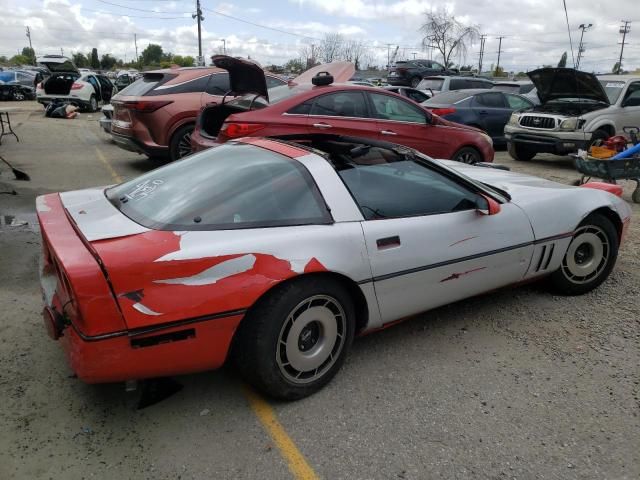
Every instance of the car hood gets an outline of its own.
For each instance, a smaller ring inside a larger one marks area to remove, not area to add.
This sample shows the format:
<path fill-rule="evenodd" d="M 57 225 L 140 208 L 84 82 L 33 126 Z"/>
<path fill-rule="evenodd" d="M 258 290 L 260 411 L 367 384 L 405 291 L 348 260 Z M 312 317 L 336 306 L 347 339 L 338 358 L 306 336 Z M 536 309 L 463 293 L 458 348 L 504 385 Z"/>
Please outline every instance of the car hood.
<path fill-rule="evenodd" d="M 293 79 L 292 82 L 298 84 L 311 83 L 313 77 L 314 77 L 321 72 L 328 72 L 334 79 L 334 83 L 343 83 L 348 82 L 351 77 L 355 74 L 355 68 L 354 64 L 350 62 L 341 61 L 318 65 L 306 71 Z"/>
<path fill-rule="evenodd" d="M 60 56 L 46 56 L 42 57 L 39 57 L 36 59 L 37 63 L 46 67 L 49 71 L 53 73 L 64 72 L 68 72 L 79 73 L 79 72 L 75 65 L 68 57 Z"/>
<path fill-rule="evenodd" d="M 582 98 L 602 102 L 608 104 L 610 103 L 605 91 L 597 77 L 594 74 L 576 70 L 572 68 L 542 68 L 527 73 L 527 74 L 537 89 L 538 96 L 543 104 L 555 99 L 566 98 Z"/>
<path fill-rule="evenodd" d="M 232 57 L 224 55 L 213 55 L 212 60 L 213 64 L 217 67 L 228 71 L 231 93 L 235 96 L 241 96 L 247 94 L 254 94 L 259 95 L 268 100 L 268 90 L 264 70 L 257 64 L 251 61 Z"/>

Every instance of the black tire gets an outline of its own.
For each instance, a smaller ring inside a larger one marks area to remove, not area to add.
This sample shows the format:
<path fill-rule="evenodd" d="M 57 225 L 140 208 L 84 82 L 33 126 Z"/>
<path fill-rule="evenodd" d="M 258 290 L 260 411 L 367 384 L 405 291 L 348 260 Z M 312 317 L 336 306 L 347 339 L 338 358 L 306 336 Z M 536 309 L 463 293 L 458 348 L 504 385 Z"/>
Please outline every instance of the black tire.
<path fill-rule="evenodd" d="M 464 147 L 459 150 L 453 155 L 452 160 L 468 164 L 473 164 L 484 161 L 479 151 L 472 147 Z"/>
<path fill-rule="evenodd" d="M 604 141 L 610 137 L 609 133 L 605 130 L 601 129 L 599 129 L 594 132 L 593 133 L 591 138 L 589 142 L 588 148 L 595 145 L 601 145 Z"/>
<path fill-rule="evenodd" d="M 12 100 L 17 101 L 22 101 L 26 99 L 26 96 L 24 92 L 18 89 L 14 89 L 12 93 Z"/>
<path fill-rule="evenodd" d="M 97 99 L 95 95 L 91 95 L 89 102 L 88 111 L 91 112 L 96 112 L 98 109 L 98 103 Z"/>
<path fill-rule="evenodd" d="M 338 371 L 343 363 L 353 340 L 355 327 L 355 313 L 353 303 L 349 295 L 339 283 L 319 277 L 299 278 L 281 286 L 260 300 L 248 313 L 241 323 L 236 335 L 232 351 L 232 358 L 238 370 L 246 381 L 260 391 L 274 398 L 285 400 L 296 400 L 311 395 L 326 385 Z M 331 326 L 335 322 L 334 331 Z"/>
<path fill-rule="evenodd" d="M 522 146 L 516 145 L 512 142 L 508 142 L 507 149 L 509 154 L 514 160 L 519 161 L 529 161 L 535 157 L 536 153 L 527 148 Z"/>
<path fill-rule="evenodd" d="M 420 83 L 421 79 L 420 77 L 412 77 L 410 81 L 410 85 L 412 88 L 416 88 L 419 83 Z"/>
<path fill-rule="evenodd" d="M 572 240 L 563 258 L 561 267 L 549 276 L 550 286 L 554 292 L 564 295 L 582 295 L 596 288 L 608 277 L 616 262 L 619 244 L 618 236 L 615 226 L 607 217 L 597 213 L 592 213 L 577 227 Z"/>
<path fill-rule="evenodd" d="M 194 129 L 193 123 L 188 125 L 185 125 L 179 128 L 173 135 L 170 142 L 169 155 L 171 161 L 174 161 L 184 157 L 192 153 L 191 144 L 191 135 Z"/>

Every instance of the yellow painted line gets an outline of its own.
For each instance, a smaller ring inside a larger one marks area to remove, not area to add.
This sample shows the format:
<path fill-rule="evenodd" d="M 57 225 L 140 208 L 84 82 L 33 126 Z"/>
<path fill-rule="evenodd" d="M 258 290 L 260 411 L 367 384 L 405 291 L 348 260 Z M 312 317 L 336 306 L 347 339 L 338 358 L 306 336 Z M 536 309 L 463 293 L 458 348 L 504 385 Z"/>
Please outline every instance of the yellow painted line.
<path fill-rule="evenodd" d="M 260 396 L 248 387 L 243 386 L 244 393 L 251 407 L 265 429 L 278 448 L 281 454 L 287 462 L 289 469 L 296 480 L 318 480 L 319 478 L 278 420 L 275 413 L 269 404 Z"/>
<path fill-rule="evenodd" d="M 99 159 L 105 166 L 111 175 L 111 177 L 118 183 L 122 183 L 123 179 L 115 170 L 104 155 L 99 148 L 96 147 L 96 152 Z"/>

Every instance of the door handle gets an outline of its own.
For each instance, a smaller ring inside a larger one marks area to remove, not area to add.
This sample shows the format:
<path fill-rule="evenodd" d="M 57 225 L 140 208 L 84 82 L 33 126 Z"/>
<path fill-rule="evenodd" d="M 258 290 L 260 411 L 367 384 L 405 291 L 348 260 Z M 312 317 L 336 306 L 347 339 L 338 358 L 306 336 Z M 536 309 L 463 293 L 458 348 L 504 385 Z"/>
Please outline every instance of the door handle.
<path fill-rule="evenodd" d="M 315 123 L 314 122 L 313 127 L 321 129 L 327 129 L 332 128 L 332 125 L 324 123 Z"/>
<path fill-rule="evenodd" d="M 480 113 L 478 114 L 483 115 L 487 115 L 489 112 L 485 110 L 482 110 L 478 112 Z"/>
<path fill-rule="evenodd" d="M 389 130 L 383 130 L 379 132 L 383 135 L 396 135 L 398 134 L 394 132 Z"/>
<path fill-rule="evenodd" d="M 401 245 L 400 237 L 397 235 L 393 236 L 382 238 L 376 240 L 377 248 L 381 250 L 389 248 L 397 247 Z"/>

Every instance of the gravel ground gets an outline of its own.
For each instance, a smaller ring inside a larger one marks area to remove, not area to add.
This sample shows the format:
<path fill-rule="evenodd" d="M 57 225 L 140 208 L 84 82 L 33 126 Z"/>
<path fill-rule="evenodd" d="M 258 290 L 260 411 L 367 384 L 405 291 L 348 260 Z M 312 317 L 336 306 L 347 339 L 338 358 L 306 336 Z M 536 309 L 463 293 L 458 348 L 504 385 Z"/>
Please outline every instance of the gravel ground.
<path fill-rule="evenodd" d="M 283 426 L 321 479 L 521 478 L 566 479 L 640 479 L 640 320 L 640 238 L 639 205 L 633 205 L 634 217 L 628 237 L 610 279 L 597 290 L 582 297 L 555 297 L 536 285 L 500 291 L 429 312 L 386 331 L 358 339 L 342 371 L 327 388 L 302 402 L 272 404 Z M 35 196 L 45 192 L 74 189 L 114 182 L 106 165 L 97 158 L 96 148 L 122 177 L 133 176 L 158 164 L 116 148 L 99 129 L 96 115 L 84 115 L 73 121 L 44 119 L 38 106 L 24 101 L 11 117 L 22 142 L 5 137 L 0 153 L 33 176 L 31 183 L 15 182 L 4 167 L 0 167 L 0 190 L 16 189 L 18 196 L 0 195 L 0 420 L 0 478 L 30 479 L 123 478 L 173 479 L 292 478 L 282 457 L 250 409 L 235 373 L 228 369 L 179 378 L 185 389 L 168 399 L 144 410 L 135 410 L 136 393 L 125 393 L 121 385 L 88 386 L 73 378 L 58 345 L 46 336 L 40 316 L 41 298 L 36 274 L 40 245 L 33 205 Z M 503 151 L 495 159 L 515 169 L 568 184 L 578 178 L 569 159 L 545 157 L 526 163 L 512 162 Z M 627 182 L 624 197 L 630 202 L 633 183 Z"/>

